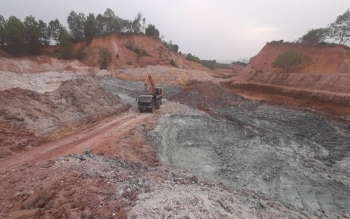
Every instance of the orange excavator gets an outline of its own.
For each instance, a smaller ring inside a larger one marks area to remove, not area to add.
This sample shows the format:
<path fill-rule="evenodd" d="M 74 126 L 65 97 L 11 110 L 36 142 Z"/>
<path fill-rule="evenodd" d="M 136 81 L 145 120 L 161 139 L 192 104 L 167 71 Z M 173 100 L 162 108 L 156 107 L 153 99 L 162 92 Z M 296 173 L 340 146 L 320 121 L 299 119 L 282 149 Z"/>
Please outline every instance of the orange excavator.
<path fill-rule="evenodd" d="M 140 96 L 137 100 L 138 100 L 138 108 L 140 112 L 142 112 L 148 110 L 152 112 L 156 109 L 159 109 L 162 104 L 162 97 L 163 93 L 162 88 L 156 86 L 149 72 L 146 77 L 144 89 L 146 92 L 148 88 L 148 82 L 151 86 L 151 88 L 148 94 L 144 94 Z"/>

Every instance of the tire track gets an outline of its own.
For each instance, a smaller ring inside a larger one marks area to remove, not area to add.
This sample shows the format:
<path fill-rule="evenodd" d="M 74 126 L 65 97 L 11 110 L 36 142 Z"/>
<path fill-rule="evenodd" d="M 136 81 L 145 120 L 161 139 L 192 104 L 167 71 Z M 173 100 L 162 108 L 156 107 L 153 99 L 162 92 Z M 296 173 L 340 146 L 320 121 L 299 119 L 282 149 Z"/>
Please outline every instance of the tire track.
<path fill-rule="evenodd" d="M 149 114 L 141 114 L 133 112 L 120 116 L 115 116 L 104 119 L 95 126 L 77 132 L 71 135 L 62 138 L 55 141 L 46 143 L 40 146 L 22 152 L 0 162 L 0 173 L 2 173 L 13 168 L 15 168 L 28 163 L 53 159 L 71 154 L 78 154 L 91 149 L 101 141 L 105 140 L 109 136 L 117 134 L 115 137 L 119 137 L 134 127 L 133 125 L 151 115 Z"/>

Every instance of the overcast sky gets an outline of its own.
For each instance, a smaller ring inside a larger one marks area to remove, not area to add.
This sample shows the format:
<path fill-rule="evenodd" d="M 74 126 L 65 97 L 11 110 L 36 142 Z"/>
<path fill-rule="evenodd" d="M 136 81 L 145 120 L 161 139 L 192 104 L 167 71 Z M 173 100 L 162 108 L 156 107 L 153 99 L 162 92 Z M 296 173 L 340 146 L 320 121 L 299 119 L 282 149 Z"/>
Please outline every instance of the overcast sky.
<path fill-rule="evenodd" d="M 0 14 L 7 18 L 13 15 L 23 20 L 27 15 L 31 15 L 46 22 L 57 18 L 67 27 L 67 16 L 73 10 L 78 13 L 83 13 L 87 15 L 92 12 L 96 15 L 103 12 L 110 7 L 116 15 L 124 19 L 134 19 L 139 11 L 141 12 L 147 23 L 155 24 L 166 41 L 170 40 L 179 45 L 180 51 L 184 53 L 191 53 L 202 59 L 229 60 L 255 56 L 268 41 L 277 40 L 293 41 L 313 28 L 325 27 L 335 20 L 337 16 L 345 12 L 350 6 L 350 0 L 242 0 L 238 1 L 234 0 L 54 0 L 0 0 Z"/>

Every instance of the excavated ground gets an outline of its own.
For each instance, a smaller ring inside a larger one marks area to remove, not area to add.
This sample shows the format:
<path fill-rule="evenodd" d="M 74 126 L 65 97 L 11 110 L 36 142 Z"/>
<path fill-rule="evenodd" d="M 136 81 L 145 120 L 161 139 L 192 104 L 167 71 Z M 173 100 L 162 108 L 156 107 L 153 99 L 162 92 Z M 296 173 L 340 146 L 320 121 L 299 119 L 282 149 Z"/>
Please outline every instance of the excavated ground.
<path fill-rule="evenodd" d="M 70 105 L 72 116 L 84 112 L 89 116 L 104 106 L 107 114 L 115 104 L 119 106 L 131 104 L 132 108 L 124 114 L 95 122 L 93 127 L 42 146 L 47 149 L 52 148 L 50 156 L 39 157 L 27 163 L 0 171 L 0 198 L 0 218 L 128 218 L 204 218 L 350 218 L 350 124 L 337 123 L 307 112 L 264 104 L 248 100 L 227 90 L 222 85 L 207 83 L 198 83 L 184 90 L 174 86 L 162 85 L 167 99 L 161 109 L 152 114 L 141 114 L 137 112 L 135 99 L 143 90 L 143 82 L 128 82 L 106 76 L 95 79 L 101 86 L 120 97 L 110 96 L 98 87 L 89 83 L 76 84 L 43 95 L 30 91 L 20 91 L 25 94 L 34 94 L 44 100 L 46 96 L 55 103 L 64 99 L 66 103 L 53 109 L 48 101 L 39 101 L 12 95 L 6 107 L 15 106 L 11 103 L 36 103 L 45 109 L 68 113 L 64 109 Z M 22 122 L 15 118 L 23 115 L 26 122 L 26 113 L 21 112 L 12 118 L 12 124 Z M 162 164 L 157 161 L 151 146 L 155 149 Z M 146 143 L 143 134 L 149 139 Z M 82 100 L 75 99 L 80 95 Z"/>
<path fill-rule="evenodd" d="M 203 109 L 212 115 L 196 112 L 164 116 L 160 119 L 156 128 L 150 135 L 150 140 L 156 147 L 160 159 L 180 168 L 193 172 L 201 176 L 226 180 L 235 186 L 249 189 L 269 198 L 280 201 L 289 207 L 315 213 L 320 216 L 330 217 L 334 213 L 341 211 L 349 212 L 350 206 L 350 125 L 327 120 L 311 113 L 263 104 L 246 100 L 239 96 L 230 93 L 218 85 L 208 84 L 200 84 L 177 95 L 174 99 L 180 102 L 196 108 Z"/>

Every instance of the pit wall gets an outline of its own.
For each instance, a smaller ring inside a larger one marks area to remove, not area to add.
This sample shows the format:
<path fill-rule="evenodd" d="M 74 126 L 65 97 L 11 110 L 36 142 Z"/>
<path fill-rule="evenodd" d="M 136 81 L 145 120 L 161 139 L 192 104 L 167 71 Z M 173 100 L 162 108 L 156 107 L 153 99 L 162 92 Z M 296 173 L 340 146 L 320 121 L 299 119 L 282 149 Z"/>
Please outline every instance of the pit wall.
<path fill-rule="evenodd" d="M 291 88 L 280 86 L 269 85 L 254 83 L 237 83 L 235 82 L 231 84 L 231 88 L 235 88 L 257 92 L 272 94 L 276 94 L 295 98 L 321 102 L 326 103 L 332 104 L 340 106 L 350 107 L 350 94 L 343 94 L 313 90 L 299 89 Z"/>
<path fill-rule="evenodd" d="M 261 72 L 269 72 L 280 73 L 287 72 L 283 69 L 277 68 L 272 68 L 272 64 L 280 54 L 290 49 L 298 51 L 311 58 L 311 61 L 299 66 L 290 69 L 289 72 L 307 73 L 318 74 L 325 74 L 348 73 L 350 72 L 350 50 L 348 47 L 344 46 L 330 44 L 311 46 L 313 45 L 307 45 L 291 43 L 267 43 L 257 55 L 251 58 L 248 65 L 244 70 L 245 73 L 254 72 L 258 71 Z"/>
<path fill-rule="evenodd" d="M 290 73 L 276 73 L 268 72 L 264 73 L 260 72 L 251 73 L 248 81 L 251 82 L 269 85 L 285 86 L 289 87 L 305 89 L 327 91 L 341 93 L 350 93 L 350 74 L 312 74 Z"/>

